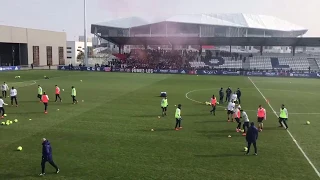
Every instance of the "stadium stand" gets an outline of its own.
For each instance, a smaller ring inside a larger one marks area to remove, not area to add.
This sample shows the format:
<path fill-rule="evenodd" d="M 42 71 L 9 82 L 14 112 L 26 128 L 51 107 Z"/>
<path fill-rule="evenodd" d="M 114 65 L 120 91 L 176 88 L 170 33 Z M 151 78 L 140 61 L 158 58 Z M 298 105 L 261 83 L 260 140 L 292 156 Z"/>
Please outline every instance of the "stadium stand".
<path fill-rule="evenodd" d="M 255 57 L 256 56 L 252 57 L 248 57 L 247 60 L 248 62 L 249 60 L 250 67 L 248 68 L 252 69 L 265 70 L 269 70 L 273 69 L 271 61 L 272 60 L 268 57 L 259 56 Z"/>
<path fill-rule="evenodd" d="M 157 49 L 159 50 L 146 49 L 133 49 L 130 54 L 126 54 L 127 58 L 121 55 L 116 55 L 120 61 L 121 58 L 121 65 L 126 67 L 147 68 L 154 68 L 173 69 L 186 68 L 199 69 L 203 68 L 208 69 L 240 69 L 263 70 L 274 70 L 297 71 L 306 71 L 319 72 L 320 58 L 304 54 L 300 54 L 296 56 L 293 56 L 289 54 L 274 53 L 274 54 L 259 55 L 245 54 L 236 54 L 230 55 L 224 52 L 220 53 L 213 53 L 214 55 L 203 54 L 200 56 L 198 51 L 174 50 L 165 50 Z M 225 55 L 222 57 L 219 55 Z"/>

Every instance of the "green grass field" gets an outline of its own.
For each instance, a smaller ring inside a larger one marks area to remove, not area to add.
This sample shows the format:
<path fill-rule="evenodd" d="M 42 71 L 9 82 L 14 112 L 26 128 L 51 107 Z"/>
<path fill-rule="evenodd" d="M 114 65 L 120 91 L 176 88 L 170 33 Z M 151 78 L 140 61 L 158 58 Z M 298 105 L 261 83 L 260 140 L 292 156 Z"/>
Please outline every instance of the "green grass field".
<path fill-rule="evenodd" d="M 36 179 L 41 170 L 41 140 L 44 136 L 51 142 L 53 149 L 53 158 L 62 171 L 58 174 L 54 174 L 54 169 L 47 163 L 46 176 L 42 179 L 73 179 L 77 180 L 106 179 L 150 179 L 176 180 L 180 179 L 209 180 L 239 179 L 280 180 L 286 179 L 305 180 L 314 180 L 319 178 L 286 130 L 278 127 L 278 120 L 262 96 L 247 77 L 171 75 L 84 72 L 47 71 L 18 71 L 14 72 L 1 72 L 0 81 L 6 81 L 8 85 L 17 87 L 20 107 L 5 107 L 8 115 L 4 121 L 17 119 L 20 121 L 7 126 L 0 126 L 0 179 L 8 179 L 31 180 Z M 280 106 L 283 102 L 289 110 L 289 130 L 316 168 L 320 169 L 319 138 L 320 116 L 318 91 L 320 86 L 319 79 L 267 78 L 251 77 L 255 84 L 267 99 L 275 110 L 279 111 Z M 237 123 L 227 123 L 224 107 L 220 106 L 215 117 L 209 114 L 210 107 L 196 102 L 208 101 L 213 94 L 218 95 L 219 88 L 230 86 L 234 90 L 238 87 L 242 89 L 242 108 L 247 111 L 250 120 L 256 122 L 256 109 L 260 103 L 267 109 L 267 118 L 264 131 L 259 134 L 258 146 L 259 156 L 244 156 L 245 138 L 235 131 Z M 51 99 L 48 115 L 43 113 L 43 106 L 36 97 L 38 83 L 42 86 Z M 168 93 L 169 110 L 167 118 L 157 118 L 161 113 L 159 95 L 162 90 Z M 175 104 L 182 104 L 183 130 L 174 132 L 175 119 L 174 118 Z M 54 84 L 59 85 L 61 89 L 66 89 L 62 93 L 63 103 L 54 103 Z M 73 105 L 70 97 L 72 85 L 76 87 L 79 104 Z M 17 146 L 23 146 L 23 151 L 16 151 Z M 15 75 L 20 75 L 21 79 L 15 79 Z M 47 81 L 44 75 L 51 77 Z M 310 120 L 311 125 L 304 125 Z M 8 97 L 5 101 L 9 103 Z"/>

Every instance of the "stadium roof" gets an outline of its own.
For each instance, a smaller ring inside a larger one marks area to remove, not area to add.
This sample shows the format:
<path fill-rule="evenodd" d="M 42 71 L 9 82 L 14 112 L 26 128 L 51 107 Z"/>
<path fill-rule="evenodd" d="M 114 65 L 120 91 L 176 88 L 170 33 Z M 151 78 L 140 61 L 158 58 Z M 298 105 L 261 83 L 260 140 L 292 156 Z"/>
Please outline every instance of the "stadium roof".
<path fill-rule="evenodd" d="M 236 13 L 234 14 L 197 14 L 177 15 L 166 18 L 161 20 L 151 21 L 138 17 L 123 18 L 101 23 L 93 24 L 94 25 L 109 27 L 120 28 L 126 29 L 141 26 L 157 23 L 164 22 L 189 23 L 194 24 L 213 25 L 220 26 L 226 26 L 246 28 L 260 29 L 280 31 L 307 31 L 307 29 L 305 28 L 289 22 L 285 20 L 280 19 L 276 17 L 264 15 L 259 15 L 240 13 Z"/>
<path fill-rule="evenodd" d="M 102 37 L 105 39 L 113 43 L 120 45 L 145 45 L 143 44 L 152 45 L 167 45 L 171 44 L 182 45 L 203 45 L 226 46 L 293 46 L 300 47 L 298 46 L 305 47 L 303 46 L 310 47 L 320 47 L 320 38 L 296 38 L 266 37 L 268 38 L 260 37 Z"/>

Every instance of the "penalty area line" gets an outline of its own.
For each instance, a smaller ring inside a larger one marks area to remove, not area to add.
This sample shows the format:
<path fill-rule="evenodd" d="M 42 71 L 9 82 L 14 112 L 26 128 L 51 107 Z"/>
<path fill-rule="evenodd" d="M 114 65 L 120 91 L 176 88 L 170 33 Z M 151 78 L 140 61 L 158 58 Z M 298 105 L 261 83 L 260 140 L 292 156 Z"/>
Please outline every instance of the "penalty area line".
<path fill-rule="evenodd" d="M 294 143 L 295 143 L 297 147 L 303 155 L 307 161 L 313 169 L 319 178 L 320 178 L 320 174 L 319 172 L 312 162 L 301 147 L 291 133 L 287 128 L 286 132 L 287 131 L 289 135 L 292 139 Z M 249 80 L 256 89 L 267 103 L 273 112 L 276 117 L 279 118 L 279 117 L 274 109 L 260 90 L 249 76 L 248 78 Z"/>

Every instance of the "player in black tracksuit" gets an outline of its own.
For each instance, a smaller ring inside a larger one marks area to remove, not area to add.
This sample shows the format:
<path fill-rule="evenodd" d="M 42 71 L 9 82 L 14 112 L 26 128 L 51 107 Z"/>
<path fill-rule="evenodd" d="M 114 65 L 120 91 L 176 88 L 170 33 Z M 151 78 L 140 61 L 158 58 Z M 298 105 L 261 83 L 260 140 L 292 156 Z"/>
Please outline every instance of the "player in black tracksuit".
<path fill-rule="evenodd" d="M 238 103 L 241 104 L 241 91 L 239 87 L 236 92 L 238 100 Z"/>
<path fill-rule="evenodd" d="M 56 173 L 59 173 L 60 171 L 58 167 L 54 162 L 52 156 L 52 150 L 50 142 L 44 138 L 43 137 L 42 148 L 42 155 L 41 168 L 42 170 L 40 174 L 38 175 L 40 176 L 44 176 L 45 174 L 45 166 L 46 162 L 48 162 L 56 169 Z"/>
<path fill-rule="evenodd" d="M 226 102 L 230 102 L 230 97 L 232 93 L 232 91 L 230 87 L 228 87 L 226 91 L 226 96 L 225 100 Z"/>
<path fill-rule="evenodd" d="M 221 86 L 221 89 L 219 91 L 219 103 L 221 103 L 222 105 L 224 96 L 223 88 Z"/>

